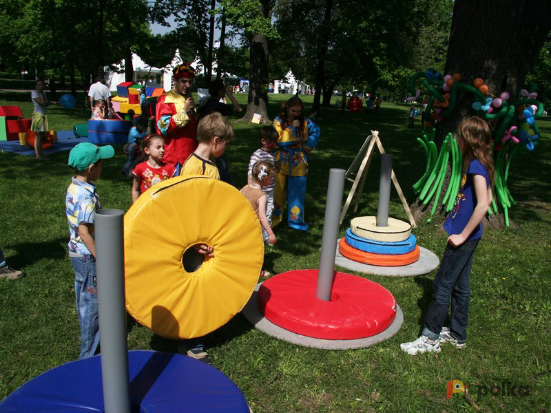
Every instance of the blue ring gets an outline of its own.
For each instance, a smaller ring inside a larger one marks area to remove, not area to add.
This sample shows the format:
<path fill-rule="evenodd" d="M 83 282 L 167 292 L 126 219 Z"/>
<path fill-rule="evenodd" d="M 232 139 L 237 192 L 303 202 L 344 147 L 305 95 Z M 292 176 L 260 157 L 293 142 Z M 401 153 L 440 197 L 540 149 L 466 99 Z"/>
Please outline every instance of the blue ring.
<path fill-rule="evenodd" d="M 365 252 L 378 254 L 391 255 L 398 255 L 410 253 L 416 248 L 416 237 L 412 234 L 405 241 L 391 242 L 385 242 L 366 239 L 353 234 L 349 227 L 345 235 L 345 242 L 352 247 Z"/>

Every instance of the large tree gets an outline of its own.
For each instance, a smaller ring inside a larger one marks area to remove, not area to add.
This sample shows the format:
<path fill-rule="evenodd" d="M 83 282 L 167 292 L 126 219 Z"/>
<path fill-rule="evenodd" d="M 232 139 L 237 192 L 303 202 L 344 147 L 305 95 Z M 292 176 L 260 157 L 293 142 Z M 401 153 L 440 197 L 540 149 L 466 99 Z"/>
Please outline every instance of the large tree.
<path fill-rule="evenodd" d="M 268 94 L 267 96 L 269 59 L 269 38 L 278 38 L 277 32 L 271 26 L 271 18 L 275 0 L 225 0 L 221 2 L 225 9 L 228 20 L 232 25 L 243 29 L 245 41 L 250 45 L 250 70 L 248 104 L 245 114 L 241 120 L 250 122 L 255 114 L 261 114 L 261 123 L 266 124 L 270 123 L 267 111 Z"/>

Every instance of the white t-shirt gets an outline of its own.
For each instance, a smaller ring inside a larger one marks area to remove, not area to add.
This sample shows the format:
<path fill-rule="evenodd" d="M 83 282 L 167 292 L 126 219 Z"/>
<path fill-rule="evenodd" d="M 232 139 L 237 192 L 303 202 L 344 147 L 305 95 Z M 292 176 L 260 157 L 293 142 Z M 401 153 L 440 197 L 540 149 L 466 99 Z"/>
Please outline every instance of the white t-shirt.
<path fill-rule="evenodd" d="M 39 103 L 34 100 L 40 98 L 40 94 L 37 90 L 33 90 L 31 94 L 31 98 L 33 103 L 34 108 L 34 112 L 44 115 L 46 115 L 46 108 L 48 101 L 48 100 L 44 92 L 41 93 L 43 93 L 43 97 L 44 105 L 40 105 Z"/>
<path fill-rule="evenodd" d="M 92 84 L 89 91 L 88 96 L 95 100 L 103 99 L 107 101 L 108 98 L 110 98 L 111 94 L 108 87 L 99 81 L 93 84 Z"/>

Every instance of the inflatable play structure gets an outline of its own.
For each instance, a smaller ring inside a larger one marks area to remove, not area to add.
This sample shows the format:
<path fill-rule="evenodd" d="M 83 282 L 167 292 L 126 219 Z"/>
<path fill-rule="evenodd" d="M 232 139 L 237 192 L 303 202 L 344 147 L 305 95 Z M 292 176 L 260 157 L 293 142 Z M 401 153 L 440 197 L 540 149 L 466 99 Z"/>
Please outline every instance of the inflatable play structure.
<path fill-rule="evenodd" d="M 258 286 L 258 292 L 247 305 L 243 313 L 247 319 L 263 332 L 278 338 L 297 344 L 312 347 L 328 349 L 346 349 L 366 347 L 392 337 L 399 329 L 403 320 L 403 316 L 392 294 L 381 285 L 361 277 L 334 271 L 336 249 L 339 227 L 339 215 L 342 202 L 345 170 L 331 169 L 330 174 L 319 270 L 295 270 L 276 275 Z"/>
<path fill-rule="evenodd" d="M 20 140 L 21 145 L 25 145 L 25 135 L 28 130 L 30 130 L 32 120 L 23 118 L 23 114 L 19 106 L 0 106 L 0 141 Z"/>
<path fill-rule="evenodd" d="M 459 94 L 467 94 L 471 96 L 473 113 L 493 124 L 491 128 L 494 141 L 495 195 L 487 214 L 498 213 L 498 203 L 503 212 L 505 225 L 509 226 L 509 210 L 515 203 L 507 184 L 511 161 L 520 150 L 532 151 L 540 142 L 540 133 L 536 120 L 544 114 L 544 105 L 537 100 L 537 86 L 533 83 L 525 89 L 521 89 L 515 98 L 507 90 L 491 90 L 480 77 L 466 82 L 459 73 L 449 74 L 444 76 L 432 68 L 424 72 L 418 72 L 410 78 L 409 87 L 411 95 L 408 100 L 421 102 L 421 89 L 414 90 L 419 81 L 430 98 L 423 114 L 425 127 L 430 129 L 422 137 L 417 139 L 426 152 L 426 166 L 424 174 L 414 186 L 415 191 L 425 205 L 434 202 L 431 212 L 431 218 L 434 214 L 437 206 L 442 205 L 446 212 L 450 212 L 459 189 L 462 155 L 452 134 L 447 136 L 439 152 L 434 141 L 434 131 L 429 128 L 453 114 Z M 447 171 L 447 166 L 451 159 L 451 182 L 441 204 L 440 198 Z"/>
<path fill-rule="evenodd" d="M 111 98 L 113 110 L 122 114 L 126 114 L 129 110 L 133 110 L 136 115 L 142 115 L 142 108 L 140 104 L 142 91 L 143 86 L 134 84 L 131 82 L 123 82 L 116 86 L 118 95 Z M 148 106 L 150 113 L 144 114 L 148 116 L 155 116 L 156 99 L 164 93 L 164 89 L 161 87 L 146 86 L 145 89 L 145 99 L 150 103 Z"/>
<path fill-rule="evenodd" d="M 184 176 L 164 181 L 145 192 L 124 216 L 120 210 L 101 210 L 96 213 L 97 264 L 101 355 L 69 363 L 53 369 L 23 385 L 0 404 L 0 412 L 25 411 L 52 411 L 61 412 L 88 411 L 112 413 L 188 411 L 210 413 L 223 412 L 250 413 L 244 395 L 231 380 L 213 367 L 182 355 L 145 351 L 127 351 L 126 308 L 136 320 L 164 337 L 189 338 L 205 335 L 222 325 L 241 310 L 251 295 L 260 273 L 263 260 L 263 244 L 260 224 L 249 202 L 231 185 L 202 176 Z M 214 257 L 203 260 L 192 247 L 198 243 L 214 246 Z M 209 219 L 198 219 L 208 215 Z"/>

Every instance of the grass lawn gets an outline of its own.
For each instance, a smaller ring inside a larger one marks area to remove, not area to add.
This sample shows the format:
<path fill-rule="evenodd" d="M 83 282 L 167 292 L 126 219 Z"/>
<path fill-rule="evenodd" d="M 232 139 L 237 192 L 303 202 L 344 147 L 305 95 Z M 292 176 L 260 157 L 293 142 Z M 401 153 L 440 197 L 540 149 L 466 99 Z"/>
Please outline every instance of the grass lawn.
<path fill-rule="evenodd" d="M 409 356 L 399 350 L 399 343 L 417 338 L 430 297 L 434 273 L 412 278 L 367 277 L 391 290 L 404 313 L 405 321 L 397 336 L 371 348 L 347 351 L 324 351 L 296 346 L 272 338 L 254 329 L 240 314 L 210 336 L 207 342 L 213 365 L 231 378 L 241 389 L 255 412 L 492 411 L 549 412 L 551 384 L 551 235 L 551 121 L 541 119 L 542 141 L 534 152 L 521 151 L 510 170 L 509 187 L 518 204 L 510 212 L 513 225 L 510 229 L 487 230 L 476 254 L 471 277 L 471 303 L 468 347 L 460 350 L 445 346 L 440 354 Z M 10 266 L 23 269 L 28 275 L 18 282 L 0 281 L 0 400 L 24 383 L 51 368 L 76 359 L 79 353 L 79 324 L 74 302 L 73 272 L 67 253 L 68 230 L 63 199 L 72 173 L 66 164 L 68 152 L 49 155 L 47 161 L 37 164 L 33 158 L 0 152 L 0 242 Z M 425 167 L 424 152 L 415 139 L 420 130 L 407 128 L 408 107 L 383 103 L 380 122 L 371 113 L 352 114 L 329 107 L 317 121 L 323 133 L 317 150 L 310 155 L 306 217 L 311 230 L 302 234 L 284 226 L 277 229 L 278 243 L 266 253 L 266 268 L 275 273 L 318 267 L 329 168 L 348 168 L 371 129 L 379 130 L 385 150 L 394 154 L 394 169 L 410 204 L 415 200 L 411 187 L 420 177 Z M 115 158 L 105 162 L 102 176 L 97 185 L 104 207 L 127 210 L 131 203 L 131 184 L 119 174 L 126 158 L 118 145 Z M 235 138 L 227 152 L 232 174 L 239 187 L 245 184 L 249 156 L 258 146 L 258 126 L 235 122 Z M 358 214 L 349 213 L 341 229 L 342 235 L 355 215 L 377 215 L 379 156 L 374 157 Z M 140 325 L 132 324 L 128 336 L 129 348 L 176 352 L 177 342 L 157 337 Z M 442 216 L 428 224 L 425 219 L 414 232 L 420 245 L 441 256 L 447 237 L 440 227 Z M 48 108 L 51 128 L 65 131 L 86 120 L 89 112 L 83 108 L 70 111 L 57 107 Z M 20 105 L 27 116 L 33 111 L 28 93 L 0 93 L 0 105 Z M 483 395 L 484 389 L 510 382 L 510 386 L 529 386 L 528 395 Z M 469 385 L 470 398 L 457 394 L 446 400 L 446 383 L 455 379 Z M 407 220 L 398 198 L 392 190 L 390 216 Z M 269 112 L 273 119 L 286 95 L 271 95 Z M 238 100 L 245 105 L 246 95 L 237 95 Z M 308 112 L 312 97 L 305 97 Z"/>

